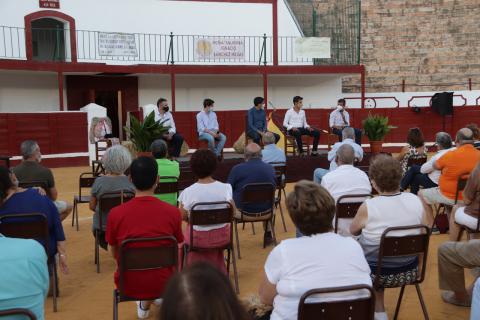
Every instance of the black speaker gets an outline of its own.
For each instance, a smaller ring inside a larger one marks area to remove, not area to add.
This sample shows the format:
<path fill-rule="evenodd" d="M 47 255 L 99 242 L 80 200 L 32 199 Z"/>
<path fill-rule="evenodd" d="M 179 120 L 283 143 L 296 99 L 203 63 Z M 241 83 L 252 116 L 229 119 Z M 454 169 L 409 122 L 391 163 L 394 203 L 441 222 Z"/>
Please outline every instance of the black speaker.
<path fill-rule="evenodd" d="M 431 106 L 433 111 L 443 116 L 446 115 L 453 115 L 453 92 L 444 92 L 440 93 L 436 93 L 432 96 L 431 101 Z"/>

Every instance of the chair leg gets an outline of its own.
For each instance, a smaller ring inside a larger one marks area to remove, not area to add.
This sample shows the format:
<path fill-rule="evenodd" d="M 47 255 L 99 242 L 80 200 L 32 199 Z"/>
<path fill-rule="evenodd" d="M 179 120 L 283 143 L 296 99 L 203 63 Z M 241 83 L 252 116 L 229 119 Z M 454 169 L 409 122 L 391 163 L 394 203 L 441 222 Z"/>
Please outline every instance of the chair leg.
<path fill-rule="evenodd" d="M 237 249 L 238 258 L 241 259 L 240 251 L 239 238 L 238 231 L 237 222 L 236 220 L 234 224 L 235 226 L 235 234 Z"/>
<path fill-rule="evenodd" d="M 100 273 L 100 265 L 99 250 L 99 246 L 98 233 L 95 240 L 95 253 L 96 269 L 97 273 Z"/>
<path fill-rule="evenodd" d="M 419 284 L 417 283 L 415 286 L 419 299 L 422 309 L 424 315 L 424 319 L 429 320 L 428 312 L 423 298 Z"/>
<path fill-rule="evenodd" d="M 77 203 L 77 208 L 75 216 L 76 222 L 76 231 L 79 231 L 79 214 L 78 209 L 78 205 Z"/>
<path fill-rule="evenodd" d="M 242 229 L 243 230 L 245 230 L 245 222 L 243 222 Z"/>
<path fill-rule="evenodd" d="M 226 262 L 227 266 L 226 267 L 227 271 L 227 275 L 230 276 L 230 272 L 231 256 L 231 250 L 229 249 L 227 249 L 227 257 Z"/>
<path fill-rule="evenodd" d="M 283 226 L 284 230 L 284 232 L 287 232 L 286 224 L 285 222 L 283 210 L 282 205 L 283 204 L 279 203 L 280 212 Z"/>
<path fill-rule="evenodd" d="M 233 267 L 234 275 L 234 280 L 236 293 L 239 294 L 240 292 L 239 288 L 238 275 L 236 260 L 234 249 L 233 243 L 231 249 Z"/>
<path fill-rule="evenodd" d="M 255 234 L 255 227 L 253 222 L 251 224 L 252 228 L 252 232 L 254 236 Z"/>
<path fill-rule="evenodd" d="M 394 318 L 392 319 L 396 320 L 398 315 L 401 304 L 403 297 L 405 286 L 404 284 L 401 288 L 400 292 L 397 302 L 397 304 L 395 309 Z"/>
<path fill-rule="evenodd" d="M 457 242 L 461 241 L 464 231 L 464 229 L 465 228 L 461 227 L 459 233 L 457 237 Z M 467 242 L 469 239 L 468 233 L 467 232 Z"/>
<path fill-rule="evenodd" d="M 57 306 L 58 286 L 58 275 L 57 273 L 56 262 L 54 258 L 52 265 L 51 264 L 52 270 L 52 275 L 53 279 L 52 288 L 53 308 L 53 312 L 57 312 Z"/>
<path fill-rule="evenodd" d="M 75 216 L 76 211 L 77 207 L 77 204 L 75 200 L 74 200 L 73 204 L 72 217 L 72 227 L 74 226 Z"/>
<path fill-rule="evenodd" d="M 273 216 L 271 220 L 269 220 L 271 228 L 272 236 L 274 245 L 276 246 L 277 244 L 276 236 L 275 231 L 273 220 Z"/>
<path fill-rule="evenodd" d="M 113 320 L 117 320 L 118 318 L 118 304 L 117 295 L 117 291 L 115 288 L 113 291 Z"/>
<path fill-rule="evenodd" d="M 183 251 L 182 266 L 182 271 L 185 268 L 188 255 L 188 248 L 187 244 L 184 243 L 183 247 Z"/>

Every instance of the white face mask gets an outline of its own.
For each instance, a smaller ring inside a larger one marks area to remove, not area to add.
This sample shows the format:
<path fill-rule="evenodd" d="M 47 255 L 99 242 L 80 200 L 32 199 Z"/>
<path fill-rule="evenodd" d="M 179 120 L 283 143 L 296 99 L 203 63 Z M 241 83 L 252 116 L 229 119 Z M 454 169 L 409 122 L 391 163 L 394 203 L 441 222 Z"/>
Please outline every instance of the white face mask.
<path fill-rule="evenodd" d="M 213 111 L 213 107 L 208 107 L 207 110 L 208 114 L 209 113 Z"/>

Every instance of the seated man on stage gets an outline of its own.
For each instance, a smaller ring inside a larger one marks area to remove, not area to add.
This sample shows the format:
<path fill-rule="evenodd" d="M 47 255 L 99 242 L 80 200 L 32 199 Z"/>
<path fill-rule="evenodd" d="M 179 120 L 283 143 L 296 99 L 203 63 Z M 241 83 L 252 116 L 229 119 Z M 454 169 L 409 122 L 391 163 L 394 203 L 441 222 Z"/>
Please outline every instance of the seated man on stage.
<path fill-rule="evenodd" d="M 298 149 L 299 154 L 302 155 L 303 153 L 303 147 L 302 136 L 305 135 L 313 136 L 314 138 L 312 150 L 312 156 L 317 156 L 318 145 L 320 134 L 318 130 L 313 128 L 309 126 L 306 120 L 305 112 L 302 108 L 303 104 L 303 98 L 299 96 L 295 96 L 293 99 L 294 106 L 286 112 L 284 120 L 283 125 L 287 130 L 289 134 L 295 137 L 296 142 Z"/>
<path fill-rule="evenodd" d="M 214 152 L 217 157 L 221 157 L 221 153 L 225 144 L 226 140 L 226 136 L 219 131 L 219 126 L 215 112 L 213 111 L 214 103 L 215 102 L 211 99 L 208 98 L 204 100 L 203 105 L 204 110 L 200 112 L 196 115 L 197 125 L 197 129 L 199 136 L 199 140 L 206 140 L 208 143 L 208 148 Z"/>
<path fill-rule="evenodd" d="M 252 139 L 254 143 L 260 144 L 263 134 L 267 133 L 267 128 L 266 113 L 264 109 L 264 98 L 260 97 L 256 97 L 254 100 L 254 106 L 248 111 L 247 116 L 248 114 L 247 121 L 248 125 L 246 134 L 248 138 Z M 273 133 L 275 140 L 276 144 L 280 138 L 279 134 Z"/>
<path fill-rule="evenodd" d="M 329 120 L 329 124 L 332 133 L 337 135 L 339 137 L 339 141 L 342 141 L 342 130 L 346 127 L 350 127 L 350 119 L 348 111 L 346 111 L 346 104 L 345 99 L 339 99 L 337 108 L 331 112 Z M 354 128 L 355 132 L 355 142 L 361 146 L 361 140 L 362 132 L 360 129 Z"/>
<path fill-rule="evenodd" d="M 172 113 L 169 110 L 168 102 L 166 98 L 161 98 L 157 100 L 157 105 L 158 109 L 155 112 L 155 121 L 161 121 L 164 126 L 170 126 L 168 133 L 165 133 L 161 138 L 165 140 L 168 144 L 173 146 L 174 150 L 170 156 L 173 158 L 178 158 L 180 155 L 182 145 L 184 140 L 182 136 L 176 132 L 176 128 Z"/>

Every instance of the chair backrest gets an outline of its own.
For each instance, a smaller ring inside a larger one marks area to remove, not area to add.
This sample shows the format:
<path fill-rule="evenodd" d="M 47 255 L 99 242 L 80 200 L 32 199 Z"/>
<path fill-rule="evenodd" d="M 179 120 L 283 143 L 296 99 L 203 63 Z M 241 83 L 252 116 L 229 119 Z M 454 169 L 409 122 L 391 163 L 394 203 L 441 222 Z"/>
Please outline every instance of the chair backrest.
<path fill-rule="evenodd" d="M 159 182 L 154 192 L 154 193 L 159 195 L 161 194 L 165 194 L 176 193 L 178 196 L 178 182 L 177 177 L 169 176 L 164 176 L 160 177 Z M 164 180 L 168 180 L 173 180 L 175 181 L 161 181 Z"/>
<path fill-rule="evenodd" d="M 241 197 L 241 206 L 243 209 L 246 205 L 257 204 L 269 204 L 269 207 L 273 208 L 274 200 L 275 187 L 270 183 L 252 183 L 244 186 L 242 190 Z"/>
<path fill-rule="evenodd" d="M 421 262 L 422 262 L 420 273 L 414 281 L 409 284 L 420 283 L 424 280 L 427 259 L 430 233 L 430 229 L 424 225 L 411 225 L 413 226 L 393 227 L 387 228 L 383 233 L 381 238 L 377 266 L 374 287 L 377 287 L 380 280 L 381 269 L 385 258 L 415 256 L 417 257 L 422 256 Z M 409 235 L 394 235 L 395 233 L 400 231 L 407 231 L 413 233 Z"/>
<path fill-rule="evenodd" d="M 469 176 L 467 175 L 462 175 L 464 176 L 460 176 L 457 181 L 457 185 L 455 197 L 455 204 L 457 204 L 460 192 L 461 193 L 465 189 Z"/>
<path fill-rule="evenodd" d="M 100 154 L 100 152 L 105 151 L 110 147 L 112 146 L 112 140 L 108 139 L 103 139 L 95 142 L 95 154 L 96 158 L 94 159 L 99 160 L 100 158 L 100 156 L 104 153 Z"/>
<path fill-rule="evenodd" d="M 271 162 L 268 164 L 272 165 L 275 172 L 276 182 L 276 187 L 279 188 L 283 188 L 285 187 L 286 173 L 286 163 L 284 162 Z"/>
<path fill-rule="evenodd" d="M 82 194 L 82 189 L 85 188 L 91 188 L 93 185 L 95 181 L 96 177 L 92 172 L 83 172 L 85 173 L 81 173 L 79 177 L 79 195 L 81 198 Z"/>
<path fill-rule="evenodd" d="M 49 234 L 47 217 L 41 213 L 12 213 L 10 214 L 5 214 L 0 216 L 0 234 L 1 234 L 7 237 L 27 239 L 33 239 L 39 241 L 43 245 L 48 257 L 48 248 Z"/>
<path fill-rule="evenodd" d="M 0 318 L 6 317 L 9 316 L 25 316 L 29 318 L 31 320 L 37 320 L 37 318 L 30 310 L 26 309 L 18 308 L 14 308 L 16 309 L 0 310 Z"/>
<path fill-rule="evenodd" d="M 99 206 L 99 225 L 101 229 L 102 227 L 103 215 L 107 216 L 111 209 L 124 203 L 134 198 L 135 194 L 133 192 L 125 190 L 114 192 L 108 192 L 101 195 L 98 200 Z"/>
<path fill-rule="evenodd" d="M 98 176 L 102 174 L 105 174 L 105 169 L 102 162 L 99 160 L 92 160 L 92 164 L 91 162 L 92 168 L 92 172 L 94 176 Z"/>
<path fill-rule="evenodd" d="M 287 135 L 287 133 L 286 129 L 283 125 L 283 121 L 281 118 L 280 114 L 275 110 L 273 110 L 271 114 L 271 117 L 272 121 L 282 133 L 283 135 Z"/>
<path fill-rule="evenodd" d="M 411 156 L 407 161 L 407 167 L 411 167 L 415 165 L 421 166 L 422 165 L 427 162 L 427 157 L 425 156 L 421 156 L 423 157 L 412 158 Z"/>
<path fill-rule="evenodd" d="M 122 242 L 117 253 L 119 276 L 119 293 L 121 297 L 125 297 L 124 284 L 126 272 L 131 271 L 139 272 L 155 270 L 167 268 L 174 268 L 176 272 L 178 265 L 178 244 L 176 240 L 173 236 L 163 236 L 161 237 L 141 238 L 127 239 Z M 153 300 L 160 297 L 152 297 L 144 300 Z"/>
<path fill-rule="evenodd" d="M 298 320 L 319 320 L 323 319 L 352 320 L 374 320 L 375 299 L 375 295 L 371 286 L 365 285 L 353 285 L 351 286 L 336 287 L 319 289 L 313 289 L 306 292 L 300 299 L 298 309 Z M 320 294 L 331 294 L 352 291 L 364 292 L 365 290 L 369 290 L 369 296 L 340 300 L 321 302 L 306 302 L 307 299 Z"/>
<path fill-rule="evenodd" d="M 353 194 L 351 195 L 347 195 L 341 196 L 337 199 L 336 206 L 336 210 L 334 226 L 334 232 L 337 233 L 338 229 L 338 219 L 353 219 L 362 203 L 368 198 L 374 197 L 370 194 Z"/>
<path fill-rule="evenodd" d="M 26 188 L 36 187 L 40 187 L 46 191 L 48 194 L 48 184 L 46 181 L 40 180 L 32 180 L 30 181 L 19 181 L 19 187 Z"/>

